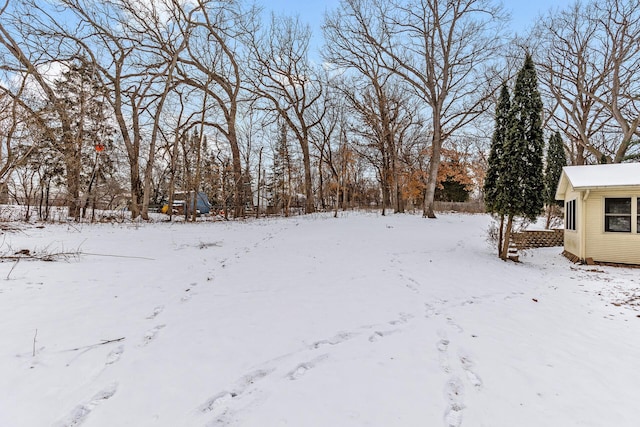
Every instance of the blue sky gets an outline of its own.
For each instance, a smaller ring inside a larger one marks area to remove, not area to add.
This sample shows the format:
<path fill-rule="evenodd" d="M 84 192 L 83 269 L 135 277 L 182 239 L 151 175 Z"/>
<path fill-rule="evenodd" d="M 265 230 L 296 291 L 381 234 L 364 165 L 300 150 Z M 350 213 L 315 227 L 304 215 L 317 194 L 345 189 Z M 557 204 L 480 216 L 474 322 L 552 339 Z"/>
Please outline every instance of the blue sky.
<path fill-rule="evenodd" d="M 315 37 L 319 38 L 320 28 L 325 10 L 336 8 L 339 4 L 339 0 L 258 0 L 258 3 L 263 3 L 266 12 L 271 10 L 278 14 L 299 15 L 302 21 L 307 22 L 311 25 Z M 574 2 L 574 0 L 505 0 L 503 3 L 506 9 L 512 13 L 512 28 L 519 33 L 523 32 L 533 21 L 539 13 L 545 12 L 551 8 L 565 7 Z"/>

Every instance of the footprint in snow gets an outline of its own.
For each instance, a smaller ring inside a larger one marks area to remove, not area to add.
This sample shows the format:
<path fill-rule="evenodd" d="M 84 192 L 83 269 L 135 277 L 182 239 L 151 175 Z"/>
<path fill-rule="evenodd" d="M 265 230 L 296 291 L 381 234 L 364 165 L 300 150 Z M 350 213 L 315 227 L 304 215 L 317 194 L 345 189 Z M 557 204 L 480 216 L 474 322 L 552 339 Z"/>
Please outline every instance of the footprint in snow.
<path fill-rule="evenodd" d="M 445 412 L 444 418 L 446 427 L 459 427 L 462 422 L 462 412 L 464 408 L 455 404 L 449 406 Z"/>
<path fill-rule="evenodd" d="M 164 309 L 164 306 L 161 305 L 154 308 L 152 314 L 149 315 L 146 319 L 152 320 L 153 319 L 159 315 Z"/>
<path fill-rule="evenodd" d="M 477 389 L 481 389 L 483 384 L 481 379 L 474 371 L 474 363 L 470 356 L 460 349 L 459 355 L 459 359 L 463 369 L 465 371 L 467 378 L 472 385 Z"/>
<path fill-rule="evenodd" d="M 445 397 L 448 403 L 447 407 L 444 414 L 445 427 L 459 427 L 462 422 L 462 413 L 465 407 L 464 404 L 464 385 L 458 376 L 452 376 L 446 384 L 444 389 Z"/>
<path fill-rule="evenodd" d="M 240 379 L 239 383 L 241 390 L 240 392 L 244 392 L 246 388 L 254 384 L 254 383 L 270 374 L 274 370 L 272 369 L 268 370 L 257 370 L 250 373 L 244 376 Z"/>
<path fill-rule="evenodd" d="M 464 332 L 464 329 L 458 324 L 450 317 L 447 317 L 447 324 L 449 324 L 452 328 L 456 330 L 456 332 L 460 333 Z"/>
<path fill-rule="evenodd" d="M 479 376 L 472 371 L 468 370 L 466 372 L 467 378 L 472 385 L 477 389 L 481 389 L 483 384 L 482 381 Z"/>
<path fill-rule="evenodd" d="M 388 322 L 391 325 L 404 324 L 415 317 L 414 315 L 407 313 L 399 313 L 399 318 Z"/>
<path fill-rule="evenodd" d="M 105 364 L 108 365 L 113 364 L 119 360 L 121 356 L 124 351 L 124 346 L 119 346 L 119 347 L 111 351 L 108 355 Z"/>
<path fill-rule="evenodd" d="M 507 300 L 520 297 L 524 295 L 524 292 L 513 292 L 509 295 L 506 295 L 504 298 L 504 300 Z"/>
<path fill-rule="evenodd" d="M 379 339 L 389 335 L 401 331 L 398 329 L 393 329 L 395 330 L 383 331 L 376 331 L 370 336 L 368 340 L 372 342 L 378 341 Z"/>
<path fill-rule="evenodd" d="M 425 317 L 428 318 L 433 317 L 431 316 L 437 315 L 439 314 L 436 309 L 432 304 L 426 303 L 425 304 Z"/>
<path fill-rule="evenodd" d="M 436 347 L 439 353 L 439 363 L 442 370 L 446 373 L 450 373 L 451 369 L 449 362 L 448 351 L 449 346 L 450 342 L 442 333 L 441 338 L 437 343 Z"/>
<path fill-rule="evenodd" d="M 226 423 L 224 418 L 229 414 L 229 406 L 230 402 L 236 399 L 241 399 L 246 391 L 258 381 L 273 372 L 273 369 L 269 370 L 258 370 L 250 373 L 244 376 L 238 381 L 236 386 L 230 391 L 226 390 L 215 395 L 210 398 L 198 408 L 199 411 L 205 413 L 213 413 L 217 418 L 214 423 L 218 424 L 224 422 Z"/>
<path fill-rule="evenodd" d="M 414 292 L 418 293 L 421 286 L 421 284 L 413 278 L 405 276 L 401 273 L 399 273 L 399 277 L 403 280 L 406 287 Z"/>
<path fill-rule="evenodd" d="M 356 333 L 346 332 L 342 332 L 329 339 L 317 341 L 310 345 L 310 349 L 317 349 L 323 346 L 328 345 L 336 345 L 353 338 L 359 334 Z"/>
<path fill-rule="evenodd" d="M 286 376 L 289 380 L 296 380 L 300 378 L 322 361 L 328 358 L 328 354 L 324 354 L 308 362 L 302 363 L 297 366 L 293 371 L 289 372 Z"/>
<path fill-rule="evenodd" d="M 95 408 L 103 402 L 113 397 L 117 390 L 118 383 L 114 383 L 103 389 L 93 396 L 89 401 L 79 405 L 62 421 L 54 425 L 56 427 L 72 427 L 81 425 Z"/>
<path fill-rule="evenodd" d="M 147 345 L 148 344 L 155 339 L 159 331 L 165 327 L 166 325 L 164 324 L 160 324 L 162 325 L 158 325 L 151 329 L 146 332 L 144 336 L 144 341 L 143 345 Z"/>
<path fill-rule="evenodd" d="M 200 407 L 200 411 L 205 413 L 210 412 L 218 412 L 225 407 L 227 403 L 237 396 L 237 394 L 233 392 L 224 391 L 215 396 L 212 397 Z"/>
<path fill-rule="evenodd" d="M 450 342 L 446 339 L 441 339 L 437 344 L 437 349 L 441 352 L 446 352 L 448 348 L 448 346 Z"/>
<path fill-rule="evenodd" d="M 194 287 L 198 284 L 194 283 L 191 283 L 190 285 L 191 287 L 185 289 L 185 293 L 181 298 L 181 302 L 185 302 L 190 300 L 192 296 L 191 290 L 192 292 L 192 287 Z"/>

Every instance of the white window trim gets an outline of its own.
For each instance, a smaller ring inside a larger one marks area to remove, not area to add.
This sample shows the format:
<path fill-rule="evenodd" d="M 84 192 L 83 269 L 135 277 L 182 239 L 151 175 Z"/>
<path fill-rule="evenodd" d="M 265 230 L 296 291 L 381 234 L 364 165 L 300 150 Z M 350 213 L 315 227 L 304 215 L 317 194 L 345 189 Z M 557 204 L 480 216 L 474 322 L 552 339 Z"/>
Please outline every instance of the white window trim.
<path fill-rule="evenodd" d="M 637 219 L 640 214 L 637 208 L 638 200 L 640 199 L 640 195 L 626 195 L 606 196 L 606 195 L 602 197 L 602 219 L 601 224 L 602 228 L 602 232 L 606 234 L 625 235 L 638 235 L 640 231 L 637 226 Z M 629 232 L 623 231 L 625 232 L 608 231 L 606 230 L 605 219 L 607 215 L 606 212 L 606 199 L 631 199 L 631 210 L 630 214 L 631 220 L 631 227 Z"/>

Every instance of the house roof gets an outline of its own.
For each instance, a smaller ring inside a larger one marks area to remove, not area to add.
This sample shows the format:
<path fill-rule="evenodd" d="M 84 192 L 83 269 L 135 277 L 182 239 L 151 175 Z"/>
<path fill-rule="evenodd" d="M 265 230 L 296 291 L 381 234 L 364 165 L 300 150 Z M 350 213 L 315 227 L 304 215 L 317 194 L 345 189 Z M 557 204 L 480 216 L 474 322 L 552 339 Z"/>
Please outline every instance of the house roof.
<path fill-rule="evenodd" d="M 624 163 L 622 164 L 608 164 L 576 166 L 568 166 L 564 167 L 557 187 L 556 196 L 556 200 L 563 200 L 569 184 L 576 190 L 600 189 L 616 187 L 629 187 L 636 186 L 640 187 L 640 163 Z"/>

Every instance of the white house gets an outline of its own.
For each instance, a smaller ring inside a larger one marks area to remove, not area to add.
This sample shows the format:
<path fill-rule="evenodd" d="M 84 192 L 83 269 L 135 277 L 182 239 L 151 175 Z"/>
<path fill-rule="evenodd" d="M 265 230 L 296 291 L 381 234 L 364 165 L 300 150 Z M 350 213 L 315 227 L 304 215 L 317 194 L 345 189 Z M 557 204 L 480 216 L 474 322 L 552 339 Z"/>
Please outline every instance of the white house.
<path fill-rule="evenodd" d="M 640 265 L 640 163 L 626 163 L 624 164 L 612 164 L 563 167 L 556 194 L 556 200 L 564 200 L 565 216 L 564 249 L 567 256 L 583 261 L 592 260 L 596 262 L 632 264 Z"/>

